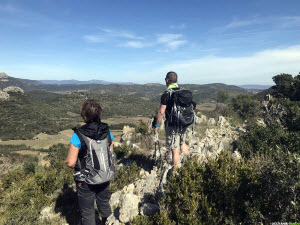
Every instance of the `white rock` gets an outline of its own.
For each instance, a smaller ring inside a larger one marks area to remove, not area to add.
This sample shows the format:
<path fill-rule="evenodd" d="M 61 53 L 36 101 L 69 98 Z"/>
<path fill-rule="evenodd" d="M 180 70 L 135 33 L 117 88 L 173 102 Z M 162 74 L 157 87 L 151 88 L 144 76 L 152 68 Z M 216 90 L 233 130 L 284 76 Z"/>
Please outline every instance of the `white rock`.
<path fill-rule="evenodd" d="M 141 149 L 140 148 L 137 144 L 132 144 L 132 148 L 136 149 L 137 150 Z"/>
<path fill-rule="evenodd" d="M 139 214 L 138 206 L 140 201 L 139 197 L 137 195 L 131 194 L 125 194 L 122 200 L 120 211 L 120 216 L 119 218 L 121 222 L 126 223 L 130 221 L 136 216 Z"/>
<path fill-rule="evenodd" d="M 9 92 L 22 93 L 23 95 L 24 91 L 24 90 L 19 87 L 15 86 L 10 86 L 2 90 L 5 92 Z"/>
<path fill-rule="evenodd" d="M 214 118 L 210 118 L 207 123 L 207 125 L 211 126 L 209 125 L 215 125 L 216 123 L 215 119 Z"/>
<path fill-rule="evenodd" d="M 111 207 L 111 208 L 115 208 L 119 206 L 120 204 L 120 200 L 122 195 L 122 191 L 118 191 L 112 194 L 109 202 Z"/>
<path fill-rule="evenodd" d="M 135 189 L 135 185 L 134 184 L 130 184 L 128 185 L 123 188 L 123 192 L 126 193 L 133 193 L 134 189 Z"/>
<path fill-rule="evenodd" d="M 231 154 L 231 158 L 236 161 L 240 160 L 241 158 L 241 154 L 237 151 L 235 151 Z"/>
<path fill-rule="evenodd" d="M 0 76 L 1 80 L 2 78 L 6 78 L 4 79 L 8 78 L 8 75 L 6 73 L 2 72 L 1 71 Z"/>
<path fill-rule="evenodd" d="M 238 126 L 237 130 L 240 134 L 244 134 L 248 132 L 247 131 L 245 128 L 239 127 Z"/>
<path fill-rule="evenodd" d="M 1 90 L 0 91 L 0 100 L 7 100 L 9 98 L 9 94 L 8 93 Z"/>
<path fill-rule="evenodd" d="M 116 219 L 114 215 L 115 214 L 111 214 L 107 219 L 107 220 L 106 224 L 111 225 L 120 225 L 120 224 L 119 220 Z"/>
<path fill-rule="evenodd" d="M 222 127 L 227 126 L 229 125 L 225 118 L 223 116 L 219 116 L 219 119 L 217 125 L 218 126 Z"/>
<path fill-rule="evenodd" d="M 40 213 L 39 219 L 42 221 L 46 219 L 51 219 L 55 217 L 56 216 L 52 209 L 52 207 L 48 206 L 44 208 Z"/>

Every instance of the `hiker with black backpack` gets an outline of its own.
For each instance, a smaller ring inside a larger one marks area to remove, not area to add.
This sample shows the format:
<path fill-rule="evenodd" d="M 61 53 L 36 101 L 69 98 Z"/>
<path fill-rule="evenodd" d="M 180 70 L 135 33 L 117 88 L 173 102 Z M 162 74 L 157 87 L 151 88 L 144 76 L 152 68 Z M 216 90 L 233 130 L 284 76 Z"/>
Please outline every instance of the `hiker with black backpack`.
<path fill-rule="evenodd" d="M 73 128 L 74 132 L 70 142 L 70 146 L 66 162 L 67 166 L 75 169 L 74 176 L 77 191 L 78 203 L 81 214 L 81 224 L 86 225 L 96 225 L 95 216 L 94 201 L 96 201 L 99 213 L 102 218 L 102 223 L 105 224 L 107 219 L 112 213 L 109 201 L 109 185 L 114 175 L 115 170 L 113 161 L 114 157 L 112 140 L 113 142 L 113 137 L 109 129 L 107 124 L 101 122 L 100 116 L 101 118 L 102 109 L 100 104 L 93 100 L 87 100 L 82 104 L 81 115 L 86 124 L 79 128 Z"/>
<path fill-rule="evenodd" d="M 166 119 L 165 123 L 166 137 L 166 145 L 168 149 L 172 150 L 172 160 L 174 166 L 180 163 L 180 151 L 187 155 L 189 154 L 189 150 L 185 142 L 186 136 L 186 130 L 188 126 L 194 123 L 195 119 L 194 108 L 195 110 L 195 104 L 192 98 L 192 92 L 178 86 L 177 81 L 178 77 L 176 73 L 171 71 L 167 73 L 165 80 L 167 89 L 161 96 L 161 104 L 160 109 L 158 112 L 155 129 L 155 134 L 157 133 L 164 115 Z"/>

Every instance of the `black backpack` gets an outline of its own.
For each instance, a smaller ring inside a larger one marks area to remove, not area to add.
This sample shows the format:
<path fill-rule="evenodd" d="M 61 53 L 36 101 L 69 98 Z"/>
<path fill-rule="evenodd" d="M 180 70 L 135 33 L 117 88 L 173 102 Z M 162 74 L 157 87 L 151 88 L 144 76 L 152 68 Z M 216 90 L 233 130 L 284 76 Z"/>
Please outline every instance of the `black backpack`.
<path fill-rule="evenodd" d="M 193 96 L 191 91 L 183 88 L 179 88 L 181 89 L 175 90 L 172 89 L 168 90 L 170 100 L 173 101 L 173 105 L 169 117 L 169 124 L 173 126 L 182 127 L 186 127 L 194 123 L 195 121 L 195 112 L 194 110 L 196 106 L 196 104 L 193 100 Z"/>

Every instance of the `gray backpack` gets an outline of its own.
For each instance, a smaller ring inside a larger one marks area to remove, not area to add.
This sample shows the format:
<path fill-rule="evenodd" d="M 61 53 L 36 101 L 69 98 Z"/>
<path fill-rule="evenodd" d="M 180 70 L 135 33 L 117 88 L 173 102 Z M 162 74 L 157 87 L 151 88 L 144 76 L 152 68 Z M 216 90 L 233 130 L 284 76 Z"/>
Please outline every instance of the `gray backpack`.
<path fill-rule="evenodd" d="M 88 137 L 77 131 L 76 133 L 80 135 L 84 141 L 87 147 L 85 155 L 83 161 L 78 158 L 76 167 L 81 171 L 74 172 L 75 181 L 81 182 L 85 182 L 88 184 L 95 185 L 104 183 L 112 180 L 114 176 L 115 170 L 113 159 L 113 152 L 109 148 L 108 136 L 102 140 L 94 140 Z"/>

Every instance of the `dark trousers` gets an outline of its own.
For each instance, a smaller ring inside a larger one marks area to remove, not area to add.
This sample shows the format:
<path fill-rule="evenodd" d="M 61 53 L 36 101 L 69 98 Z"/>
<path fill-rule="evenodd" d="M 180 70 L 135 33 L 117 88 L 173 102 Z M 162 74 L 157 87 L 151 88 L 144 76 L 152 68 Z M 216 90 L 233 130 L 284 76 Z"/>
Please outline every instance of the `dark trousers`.
<path fill-rule="evenodd" d="M 78 200 L 78 203 L 81 214 L 81 218 L 82 225 L 94 225 L 96 224 L 95 217 L 95 213 L 94 202 L 96 198 L 96 201 L 98 210 L 101 217 L 108 217 L 112 214 L 111 208 L 109 202 L 109 182 L 99 185 L 89 185 L 83 182 L 77 182 L 76 184 Z"/>

